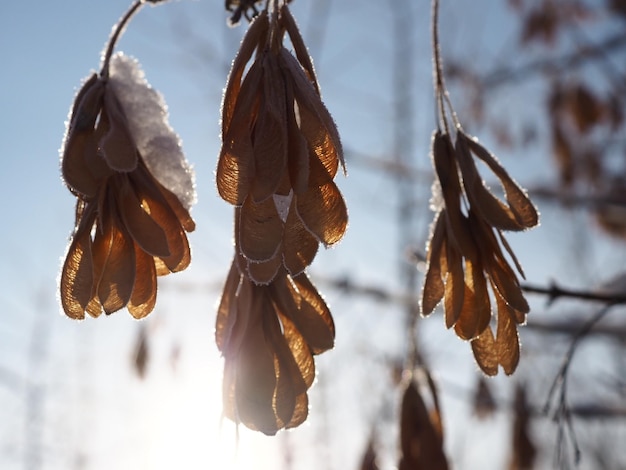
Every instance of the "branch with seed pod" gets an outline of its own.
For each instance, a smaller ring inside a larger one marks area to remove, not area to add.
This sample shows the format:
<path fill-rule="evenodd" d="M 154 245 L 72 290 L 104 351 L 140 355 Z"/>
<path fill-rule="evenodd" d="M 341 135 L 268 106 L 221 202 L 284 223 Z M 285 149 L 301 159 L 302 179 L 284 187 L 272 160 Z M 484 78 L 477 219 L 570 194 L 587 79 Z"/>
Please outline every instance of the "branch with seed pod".
<path fill-rule="evenodd" d="M 155 307 L 158 276 L 185 269 L 190 264 L 190 251 L 186 233 L 194 230 L 195 225 L 188 212 L 194 198 L 193 175 L 183 156 L 178 137 L 168 125 L 165 102 L 148 84 L 136 61 L 121 54 L 112 55 L 116 42 L 127 23 L 145 2 L 136 1 L 115 28 L 104 54 L 101 72 L 90 76 L 75 97 L 62 150 L 61 162 L 62 176 L 68 188 L 77 198 L 75 227 L 60 277 L 60 299 L 65 314 L 74 319 L 83 319 L 86 312 L 93 317 L 114 312 L 126 307 L 134 318 L 143 318 Z M 164 169 L 156 176 L 155 169 Z"/>
<path fill-rule="evenodd" d="M 235 58 L 226 84 L 222 107 L 222 146 L 217 167 L 217 189 L 223 199 L 234 206 L 235 254 L 219 307 L 216 325 L 216 342 L 225 359 L 223 400 L 225 416 L 266 434 L 275 434 L 279 429 L 297 426 L 305 420 L 308 412 L 307 391 L 314 379 L 313 356 L 333 347 L 334 327 L 330 311 L 305 272 L 317 253 L 319 245 L 330 246 L 342 239 L 347 227 L 347 208 L 334 179 L 340 166 L 344 166 L 342 147 L 334 121 L 322 101 L 313 65 L 296 24 L 285 2 L 268 1 L 265 9 L 252 21 Z M 282 45 L 286 35 L 290 38 L 295 57 Z"/>
<path fill-rule="evenodd" d="M 433 201 L 437 211 L 432 227 L 427 250 L 428 265 L 421 300 L 422 314 L 428 316 L 443 299 L 446 328 L 453 328 L 460 338 L 470 341 L 475 358 L 480 368 L 488 375 L 496 375 L 500 365 L 508 375 L 513 373 L 519 361 L 519 345 L 517 325 L 524 323 L 529 310 L 516 273 L 524 277 L 522 268 L 503 235 L 502 231 L 522 231 L 538 225 L 538 213 L 523 189 L 514 181 L 495 157 L 475 139 L 465 133 L 453 108 L 444 83 L 438 38 L 438 1 L 434 0 L 432 23 L 433 33 L 434 79 L 438 128 L 433 134 L 431 152 L 436 178 L 433 188 Z M 506 201 L 502 201 L 489 191 L 477 169 L 475 158 L 484 162 L 502 184 Z M 493 300 L 495 300 L 495 313 L 497 317 L 496 333 L 491 329 Z M 515 271 L 506 259 L 504 252 L 508 253 L 515 266 Z"/>

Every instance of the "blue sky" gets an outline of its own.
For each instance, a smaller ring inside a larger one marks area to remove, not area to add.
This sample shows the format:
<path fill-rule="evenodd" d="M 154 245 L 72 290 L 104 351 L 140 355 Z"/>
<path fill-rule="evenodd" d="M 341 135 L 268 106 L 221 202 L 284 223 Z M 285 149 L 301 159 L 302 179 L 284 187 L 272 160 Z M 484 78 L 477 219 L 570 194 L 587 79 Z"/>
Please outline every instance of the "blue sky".
<path fill-rule="evenodd" d="M 205 468 L 217 459 L 233 467 L 275 468 L 285 447 L 303 442 L 298 455 L 314 463 L 316 445 L 329 451 L 329 468 L 353 468 L 369 431 L 370 423 L 395 412 L 395 402 L 385 393 L 384 358 L 397 355 L 404 341 L 401 311 L 397 306 L 347 297 L 320 283 L 337 321 L 337 349 L 318 357 L 319 377 L 313 388 L 311 418 L 302 428 L 271 440 L 242 431 L 236 457 L 233 428 L 219 423 L 221 362 L 212 341 L 215 308 L 232 253 L 232 209 L 216 195 L 213 173 L 219 148 L 219 105 L 228 67 L 245 28 L 227 29 L 222 1 L 181 1 L 143 9 L 132 22 L 117 48 L 139 59 L 150 83 L 166 97 L 172 126 L 182 139 L 187 158 L 196 168 L 198 203 L 191 212 L 199 227 L 190 237 L 194 256 L 190 270 L 161 280 L 158 305 L 144 326 L 150 331 L 152 357 L 145 381 L 136 378 L 129 364 L 139 326 L 124 310 L 96 321 L 73 322 L 58 313 L 56 278 L 73 224 L 74 199 L 60 179 L 58 154 L 71 101 L 82 79 L 99 66 L 99 56 L 113 25 L 130 3 L 124 0 L 92 1 L 67 0 L 61 3 L 24 1 L 3 2 L 0 7 L 0 55 L 2 62 L 0 97 L 1 212 L 4 220 L 0 236 L 5 258 L 0 265 L 0 401 L 0 467 L 18 470 L 33 454 L 45 456 L 45 464 L 35 468 L 170 468 L 182 458 L 181 468 Z M 350 225 L 345 239 L 335 248 L 319 254 L 310 271 L 319 277 L 348 275 L 354 280 L 399 292 L 395 183 L 380 170 L 373 170 L 353 155 L 389 160 L 392 144 L 391 51 L 391 16 L 385 2 L 331 1 L 327 23 L 320 14 L 322 2 L 295 0 L 292 9 L 315 61 L 325 102 L 335 118 L 348 154 L 348 178 L 337 177 L 350 211 Z M 607 243 L 590 248 L 583 273 L 576 270 L 581 260 L 564 258 L 553 247 L 576 246 L 571 234 L 584 219 L 567 224 L 558 223 L 559 212 L 546 209 L 542 229 L 510 237 L 530 281 L 541 283 L 566 272 L 572 284 L 587 284 L 604 275 L 608 261 L 614 266 L 626 260 L 622 245 Z M 442 5 L 444 53 L 468 54 L 491 67 L 515 50 L 516 31 L 504 5 L 458 12 Z M 416 27 L 406 33 L 407 41 L 414 41 L 414 168 L 429 172 L 428 145 L 433 125 L 428 2 L 409 3 Z M 468 347 L 444 329 L 439 316 L 425 321 L 421 336 L 442 378 L 472 386 L 476 371 Z M 541 153 L 502 155 L 486 135 L 481 137 L 521 183 L 552 175 L 552 166 Z M 497 93 L 496 109 L 532 116 L 541 103 L 522 89 Z M 430 219 L 428 207 L 429 182 L 416 185 L 417 218 L 415 243 L 422 246 Z M 467 406 L 447 397 L 451 452 L 463 447 L 464 430 L 454 430 Z M 44 390 L 41 408 L 36 410 L 37 425 L 29 424 L 28 390 Z M 353 438 L 325 442 L 321 430 L 329 428 L 333 437 L 353 434 Z M 501 434 L 507 423 L 499 418 L 491 432 Z M 175 350 L 181 353 L 175 369 L 170 363 Z M 468 462 L 480 462 L 480 455 L 464 454 Z"/>

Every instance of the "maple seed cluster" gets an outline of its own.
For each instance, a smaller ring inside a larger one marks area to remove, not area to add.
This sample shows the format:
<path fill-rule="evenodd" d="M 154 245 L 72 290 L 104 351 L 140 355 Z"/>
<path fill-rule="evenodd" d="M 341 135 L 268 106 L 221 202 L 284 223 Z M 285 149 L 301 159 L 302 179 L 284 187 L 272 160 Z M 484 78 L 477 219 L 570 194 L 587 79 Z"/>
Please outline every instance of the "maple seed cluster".
<path fill-rule="evenodd" d="M 421 301 L 422 315 L 429 316 L 443 298 L 446 328 L 453 328 L 460 338 L 470 341 L 475 359 L 485 375 L 496 375 L 501 365 L 507 375 L 514 372 L 519 362 L 520 350 L 517 325 L 525 323 L 529 307 L 524 297 L 516 274 L 505 257 L 503 249 L 508 253 L 520 275 L 524 277 L 523 271 L 502 231 L 522 231 L 538 225 L 538 212 L 525 192 L 510 176 L 494 156 L 476 140 L 465 133 L 452 106 L 444 81 L 438 34 L 439 0 L 432 1 L 434 88 L 437 106 L 438 128 L 433 134 L 431 156 L 436 176 L 433 192 L 433 206 L 436 213 L 427 247 L 427 267 Z M 486 186 L 476 167 L 475 158 L 481 160 L 499 180 L 504 191 L 505 202 L 493 195 Z M 495 337 L 491 326 L 492 302 L 489 293 L 489 285 L 494 296 L 497 324 Z M 454 129 L 456 139 L 453 145 L 450 129 Z"/>
<path fill-rule="evenodd" d="M 155 306 L 157 290 L 156 277 L 185 269 L 190 264 L 190 251 L 186 233 L 194 230 L 195 225 L 187 209 L 175 194 L 158 181 L 149 170 L 139 149 L 123 101 L 112 84 L 107 70 L 107 74 L 93 75 L 85 82 L 74 101 L 62 154 L 62 175 L 69 189 L 77 198 L 75 227 L 62 270 L 60 282 L 60 296 L 63 309 L 67 316 L 76 319 L 83 319 L 86 312 L 95 318 L 103 312 L 109 314 L 126 307 L 134 318 L 142 318 L 149 314 Z M 113 60 L 123 61 L 124 57 L 120 55 Z"/>
<path fill-rule="evenodd" d="M 222 145 L 217 170 L 217 185 L 220 196 L 235 207 L 235 254 L 219 308 L 216 326 L 217 344 L 225 359 L 224 388 L 224 410 L 227 417 L 268 434 L 275 434 L 280 428 L 297 426 L 306 418 L 308 410 L 307 391 L 315 378 L 313 356 L 333 347 L 335 331 L 330 311 L 304 271 L 315 258 L 320 242 L 328 247 L 341 239 L 347 227 L 347 211 L 343 198 L 333 180 L 343 162 L 343 152 L 336 127 L 322 100 L 311 60 L 287 4 L 269 11 L 263 10 L 251 23 L 233 63 L 224 94 L 222 113 Z M 295 57 L 282 45 L 287 33 L 295 51 Z M 246 70 L 253 53 L 255 58 Z"/>
<path fill-rule="evenodd" d="M 519 343 L 516 325 L 524 323 L 529 307 L 524 297 L 516 274 L 507 261 L 500 245 L 502 245 L 514 262 L 519 274 L 524 276 L 520 265 L 502 233 L 505 230 L 521 231 L 538 224 L 537 211 L 524 192 L 509 176 L 493 155 L 458 127 L 454 147 L 448 134 L 436 130 L 432 142 L 432 156 L 438 183 L 436 190 L 442 203 L 436 215 L 428 245 L 428 266 L 422 296 L 422 314 L 429 315 L 440 301 L 444 299 L 445 323 L 447 328 L 453 327 L 460 338 L 471 341 L 473 352 L 479 366 L 487 375 L 496 375 L 500 364 L 508 375 L 513 373 L 519 360 Z M 495 197 L 485 186 L 474 163 L 474 157 L 482 160 L 502 183 L 507 203 Z M 495 338 L 490 325 L 492 314 L 488 285 L 494 294 L 497 314 L 497 328 Z"/>
<path fill-rule="evenodd" d="M 401 456 L 397 470 L 427 469 L 432 470 L 448 470 L 449 466 L 444 451 L 444 435 L 438 393 L 434 382 L 426 369 L 422 369 L 420 376 L 426 383 L 424 387 L 420 387 L 416 377 L 412 377 L 404 386 L 400 415 L 400 442 Z M 419 388 L 429 391 L 432 408 L 428 408 Z"/>

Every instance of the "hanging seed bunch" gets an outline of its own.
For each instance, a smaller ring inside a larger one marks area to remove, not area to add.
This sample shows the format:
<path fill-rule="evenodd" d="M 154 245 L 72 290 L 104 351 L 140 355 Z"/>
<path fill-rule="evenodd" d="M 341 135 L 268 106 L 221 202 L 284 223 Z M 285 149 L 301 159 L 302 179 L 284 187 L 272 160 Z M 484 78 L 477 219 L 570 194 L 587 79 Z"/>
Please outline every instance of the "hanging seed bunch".
<path fill-rule="evenodd" d="M 235 260 L 231 266 L 218 311 L 216 326 L 216 337 L 217 345 L 225 360 L 223 387 L 223 404 L 225 417 L 271 436 L 281 429 L 294 427 L 304 422 L 308 414 L 308 400 L 307 391 L 312 385 L 315 375 L 315 366 L 313 355 L 321 353 L 333 347 L 335 331 L 331 314 L 326 304 L 305 273 L 293 277 L 282 271 L 270 285 L 258 285 L 245 276 Z"/>
<path fill-rule="evenodd" d="M 517 273 L 524 278 L 523 270 L 503 235 L 502 231 L 522 231 L 538 225 L 538 213 L 523 189 L 515 183 L 495 157 L 476 140 L 465 133 L 453 110 L 443 83 L 437 36 L 437 0 L 433 1 L 433 22 L 435 65 L 435 89 L 439 118 L 438 128 L 433 135 L 431 155 L 436 173 L 436 180 L 433 189 L 433 204 L 437 211 L 428 244 L 428 265 L 422 296 L 422 314 L 429 315 L 443 298 L 446 328 L 453 328 L 460 338 L 471 341 L 472 350 L 479 366 L 488 375 L 497 375 L 499 364 L 508 375 L 513 373 L 518 363 L 520 354 L 517 325 L 524 323 L 529 307 L 522 293 Z M 477 169 L 475 158 L 484 162 L 502 184 L 506 201 L 499 199 L 486 186 Z M 491 327 L 492 307 L 498 319 L 495 335 Z M 508 253 L 515 266 L 515 271 L 506 259 L 504 252 Z"/>
<path fill-rule="evenodd" d="M 428 372 L 424 371 L 427 388 L 430 392 L 433 405 L 431 410 L 428 409 L 415 379 L 411 378 L 406 385 L 402 400 L 400 422 L 400 428 L 401 458 L 397 470 L 427 469 L 432 470 L 447 470 L 449 467 L 444 450 L 442 420 L 437 391 L 434 383 Z"/>
<path fill-rule="evenodd" d="M 222 112 L 222 146 L 217 169 L 217 186 L 221 198 L 235 206 L 235 255 L 219 307 L 216 329 L 217 344 L 225 359 L 224 390 L 224 408 L 226 416 L 269 435 L 282 428 L 296 426 L 305 420 L 308 410 L 307 391 L 314 379 L 313 356 L 333 347 L 334 325 L 327 306 L 304 272 L 315 257 L 320 243 L 330 247 L 341 239 L 347 227 L 347 210 L 343 199 L 333 180 L 344 159 L 337 129 L 321 98 L 311 59 L 287 5 L 270 2 L 271 12 L 266 8 L 252 21 L 233 64 L 225 91 Z M 295 58 L 283 44 L 286 33 L 295 51 Z"/>
<path fill-rule="evenodd" d="M 75 319 L 83 319 L 86 312 L 95 318 L 103 312 L 109 314 L 126 307 L 134 318 L 143 318 L 155 307 L 158 276 L 183 270 L 190 264 L 190 250 L 186 234 L 196 227 L 188 212 L 195 198 L 193 174 L 182 153 L 179 138 L 168 125 L 166 107 L 160 95 L 149 86 L 137 62 L 122 54 L 111 55 L 121 29 L 143 2 L 136 2 L 116 28 L 105 53 L 102 71 L 89 77 L 75 97 L 62 150 L 61 168 L 64 181 L 77 200 L 75 227 L 63 266 L 60 281 L 60 295 L 62 307 L 66 315 Z"/>
<path fill-rule="evenodd" d="M 497 404 L 491 390 L 491 387 L 484 376 L 480 375 L 474 390 L 472 402 L 473 413 L 480 421 L 492 416 L 497 409 Z"/>
<path fill-rule="evenodd" d="M 515 391 L 513 428 L 511 434 L 512 444 L 509 465 L 509 469 L 516 470 L 531 469 L 535 467 L 535 463 L 537 459 L 537 449 L 532 437 L 532 411 L 528 403 L 526 387 L 522 384 L 518 384 Z"/>

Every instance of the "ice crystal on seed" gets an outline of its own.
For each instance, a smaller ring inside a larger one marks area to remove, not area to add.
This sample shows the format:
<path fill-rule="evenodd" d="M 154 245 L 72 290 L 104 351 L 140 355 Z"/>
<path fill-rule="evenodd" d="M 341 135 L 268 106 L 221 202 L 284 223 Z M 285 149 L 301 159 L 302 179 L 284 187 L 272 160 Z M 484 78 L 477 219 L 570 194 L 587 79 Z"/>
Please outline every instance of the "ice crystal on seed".
<path fill-rule="evenodd" d="M 118 97 L 129 122 L 129 129 L 146 164 L 157 180 L 178 197 L 188 210 L 193 204 L 196 197 L 194 172 L 183 153 L 179 136 L 175 133 L 169 124 L 167 106 L 161 94 L 154 90 L 147 81 L 144 73 L 137 60 L 122 53 L 116 53 L 111 60 L 111 73 L 109 83 Z"/>

